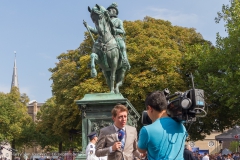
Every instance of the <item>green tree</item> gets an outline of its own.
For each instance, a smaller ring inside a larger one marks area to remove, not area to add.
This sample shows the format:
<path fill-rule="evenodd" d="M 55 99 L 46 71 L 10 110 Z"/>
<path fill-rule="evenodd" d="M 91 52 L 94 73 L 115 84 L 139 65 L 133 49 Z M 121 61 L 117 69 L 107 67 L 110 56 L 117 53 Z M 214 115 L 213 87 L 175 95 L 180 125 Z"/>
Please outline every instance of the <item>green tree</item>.
<path fill-rule="evenodd" d="M 53 98 L 48 99 L 45 104 L 41 107 L 40 111 L 37 116 L 38 117 L 38 121 L 36 123 L 36 128 L 35 132 L 36 138 L 36 142 L 43 148 L 49 151 L 52 151 L 58 149 L 58 150 L 60 154 L 63 150 L 67 150 L 69 147 L 73 147 L 79 146 L 80 141 L 78 140 L 80 139 L 78 135 L 73 133 L 73 129 L 71 128 L 61 128 L 58 126 L 62 125 L 58 123 L 63 123 L 63 119 L 60 120 L 59 117 L 60 115 L 65 116 L 61 113 L 63 113 L 62 108 L 57 106 L 56 103 L 55 97 L 51 97 Z M 74 137 L 74 141 L 73 142 L 70 138 L 70 137 L 72 133 Z M 70 126 L 71 127 L 73 125 L 69 124 Z"/>
<path fill-rule="evenodd" d="M 212 77 L 217 83 L 222 85 L 215 88 L 219 89 L 218 90 L 220 103 L 225 107 L 228 108 L 229 118 L 230 124 L 233 125 L 239 124 L 240 121 L 239 116 L 240 112 L 239 103 L 238 99 L 240 98 L 239 84 L 240 72 L 240 53 L 240 48 L 239 44 L 240 40 L 240 21 L 239 17 L 240 13 L 240 2 L 237 0 L 233 0 L 230 5 L 223 5 L 222 12 L 218 12 L 218 17 L 216 18 L 216 22 L 222 20 L 225 22 L 225 26 L 228 36 L 223 38 L 218 35 L 217 38 L 217 44 L 218 54 L 221 62 L 218 63 L 218 71 L 221 76 L 216 76 Z"/>
<path fill-rule="evenodd" d="M 203 37 L 192 28 L 187 28 L 176 26 L 172 26 L 170 22 L 149 17 L 145 17 L 143 21 L 127 22 L 129 21 L 124 22 L 125 26 L 127 35 L 126 39 L 127 45 L 127 50 L 132 67 L 131 71 L 126 76 L 124 85 L 122 93 L 136 106 L 137 106 L 137 110 L 141 112 L 144 108 L 144 101 L 147 93 L 156 90 L 162 90 L 167 87 L 173 93 L 176 91 L 184 91 L 189 88 L 188 86 L 187 79 L 184 74 L 181 73 L 182 59 L 185 55 L 185 51 L 187 47 L 196 44 L 200 44 L 204 42 Z"/>
<path fill-rule="evenodd" d="M 202 128 L 206 134 L 208 131 L 209 133 L 213 130 L 218 131 L 222 131 L 225 129 L 232 127 L 237 124 L 239 125 L 240 104 L 238 100 L 240 98 L 239 85 L 239 78 L 240 73 L 239 68 L 240 68 L 239 63 L 239 53 L 240 49 L 239 45 L 240 29 L 240 22 L 239 18 L 240 12 L 240 2 L 237 0 L 233 0 L 230 5 L 223 5 L 221 12 L 218 12 L 218 17 L 215 19 L 217 23 L 222 20 L 226 23 L 225 26 L 228 36 L 226 37 L 221 37 L 218 32 L 215 49 L 207 48 L 207 53 L 204 58 L 200 57 L 198 59 L 202 61 L 199 66 L 196 73 L 197 84 L 203 89 L 204 89 L 208 104 L 208 113 L 207 117 L 202 120 L 203 124 Z"/>
<path fill-rule="evenodd" d="M 238 147 L 239 149 L 239 142 L 237 141 L 232 141 L 230 144 L 229 150 L 233 152 L 239 152 Z"/>
<path fill-rule="evenodd" d="M 24 145 L 29 145 L 31 140 L 28 137 L 31 133 L 28 132 L 32 124 L 32 120 L 30 116 L 28 115 L 27 111 L 26 102 L 28 101 L 28 97 L 25 94 L 21 96 L 19 92 L 17 87 L 13 87 L 10 93 L 6 94 L 2 93 L 0 93 L 0 111 L 1 109 L 0 116 L 0 141 L 3 141 L 12 142 L 12 146 L 13 148 L 20 147 Z M 28 134 L 25 133 L 30 133 Z"/>

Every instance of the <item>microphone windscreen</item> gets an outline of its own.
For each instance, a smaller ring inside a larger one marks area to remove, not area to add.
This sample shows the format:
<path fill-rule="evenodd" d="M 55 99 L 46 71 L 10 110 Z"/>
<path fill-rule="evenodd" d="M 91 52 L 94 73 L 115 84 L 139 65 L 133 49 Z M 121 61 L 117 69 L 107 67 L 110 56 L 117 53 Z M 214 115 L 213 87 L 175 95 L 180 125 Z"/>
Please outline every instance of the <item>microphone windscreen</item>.
<path fill-rule="evenodd" d="M 125 133 L 123 130 L 122 131 L 121 129 L 118 133 L 118 138 L 120 142 L 124 137 Z"/>

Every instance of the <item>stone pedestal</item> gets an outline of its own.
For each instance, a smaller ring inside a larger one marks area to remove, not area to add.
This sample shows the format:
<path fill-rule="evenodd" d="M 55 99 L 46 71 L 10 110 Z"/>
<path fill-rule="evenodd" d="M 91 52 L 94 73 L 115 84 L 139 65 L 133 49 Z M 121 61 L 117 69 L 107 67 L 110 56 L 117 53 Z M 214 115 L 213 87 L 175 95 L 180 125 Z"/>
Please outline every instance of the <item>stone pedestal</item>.
<path fill-rule="evenodd" d="M 129 101 L 129 100 L 123 97 L 122 94 L 106 93 L 97 93 L 95 94 L 86 94 L 81 100 L 77 100 L 76 102 L 81 112 L 82 120 L 82 154 L 79 154 L 76 158 L 76 160 L 86 160 L 86 156 L 85 153 L 86 147 L 89 141 L 87 137 L 88 134 L 94 131 L 98 133 L 101 128 L 108 126 L 113 124 L 112 118 L 111 111 L 114 106 L 119 103 L 124 105 L 128 108 L 129 112 L 128 116 L 128 120 L 127 124 L 132 126 L 137 127 L 137 123 L 140 117 L 140 115 Z"/>

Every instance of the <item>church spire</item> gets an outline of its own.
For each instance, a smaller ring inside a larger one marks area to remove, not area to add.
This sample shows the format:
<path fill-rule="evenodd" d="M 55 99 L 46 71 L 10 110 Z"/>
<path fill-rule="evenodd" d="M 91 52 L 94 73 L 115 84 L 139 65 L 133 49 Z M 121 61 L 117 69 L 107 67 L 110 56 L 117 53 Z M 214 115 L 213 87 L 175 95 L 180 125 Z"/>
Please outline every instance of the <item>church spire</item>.
<path fill-rule="evenodd" d="M 18 79 L 17 73 L 16 60 L 16 51 L 14 51 L 15 55 L 14 65 L 12 78 L 11 89 L 11 91 L 13 87 L 17 87 L 19 90 Z"/>

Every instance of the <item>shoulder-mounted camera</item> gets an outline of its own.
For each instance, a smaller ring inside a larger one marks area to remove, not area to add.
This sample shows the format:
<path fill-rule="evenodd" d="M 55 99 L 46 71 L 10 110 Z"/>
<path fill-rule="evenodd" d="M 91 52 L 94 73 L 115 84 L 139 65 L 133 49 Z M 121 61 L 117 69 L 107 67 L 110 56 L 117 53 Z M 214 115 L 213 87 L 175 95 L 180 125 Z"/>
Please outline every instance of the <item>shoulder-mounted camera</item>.
<path fill-rule="evenodd" d="M 204 90 L 200 89 L 195 89 L 193 85 L 193 89 L 188 90 L 184 92 L 176 92 L 170 96 L 170 92 L 167 88 L 163 90 L 164 93 L 168 102 L 167 111 L 167 113 L 170 117 L 179 122 L 191 122 L 196 121 L 196 117 L 205 117 L 207 113 L 204 109 L 205 107 L 204 94 Z M 142 123 L 143 125 L 147 125 L 152 123 L 151 119 L 147 116 L 147 111 L 143 111 L 142 114 Z M 193 79 L 192 78 L 192 83 L 193 83 Z"/>

